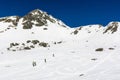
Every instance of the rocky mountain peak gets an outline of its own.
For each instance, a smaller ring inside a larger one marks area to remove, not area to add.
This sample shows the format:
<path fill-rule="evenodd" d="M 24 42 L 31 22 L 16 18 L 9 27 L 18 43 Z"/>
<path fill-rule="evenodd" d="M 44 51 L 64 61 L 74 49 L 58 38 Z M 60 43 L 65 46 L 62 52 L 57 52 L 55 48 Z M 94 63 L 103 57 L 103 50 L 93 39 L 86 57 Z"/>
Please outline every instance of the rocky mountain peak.
<path fill-rule="evenodd" d="M 12 26 L 16 27 L 17 27 L 17 26 L 20 20 L 20 25 L 22 25 L 22 28 L 25 29 L 29 29 L 33 28 L 33 26 L 37 27 L 46 26 L 50 26 L 48 25 L 52 23 L 55 24 L 60 25 L 62 27 L 67 27 L 63 22 L 55 18 L 48 14 L 47 13 L 47 12 L 42 11 L 38 9 L 36 9 L 30 12 L 26 15 L 22 17 L 16 16 L 12 16 L 0 18 L 0 22 L 3 23 L 8 24 L 8 26 L 14 27 Z"/>
<path fill-rule="evenodd" d="M 30 13 L 34 15 L 39 15 L 43 13 L 47 13 L 45 12 L 44 12 L 38 9 L 36 9 L 30 12 Z"/>
<path fill-rule="evenodd" d="M 102 33 L 106 33 L 109 32 L 113 33 L 117 31 L 119 25 L 117 24 L 120 22 L 110 22 L 107 26 L 106 30 Z"/>
<path fill-rule="evenodd" d="M 40 27 L 41 26 L 47 26 L 47 21 L 51 21 L 49 22 L 54 23 L 57 21 L 45 12 L 42 11 L 38 9 L 36 9 L 30 12 L 26 15 L 23 17 L 23 22 L 22 20 L 23 24 L 22 22 L 23 26 L 23 29 L 30 29 L 34 26 L 33 25 Z"/>

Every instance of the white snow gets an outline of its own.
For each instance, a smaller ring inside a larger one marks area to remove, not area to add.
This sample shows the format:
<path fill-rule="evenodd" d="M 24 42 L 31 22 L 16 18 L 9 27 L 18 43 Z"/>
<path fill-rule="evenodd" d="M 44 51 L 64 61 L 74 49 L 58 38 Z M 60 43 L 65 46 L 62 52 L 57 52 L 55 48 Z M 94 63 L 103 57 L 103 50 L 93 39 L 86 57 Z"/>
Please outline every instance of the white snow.
<path fill-rule="evenodd" d="M 76 35 L 72 34 L 71 33 L 77 28 L 65 28 L 56 23 L 52 23 L 48 21 L 48 26 L 37 27 L 35 26 L 34 25 L 32 29 L 26 30 L 22 29 L 22 19 L 20 19 L 17 29 L 11 28 L 8 30 L 1 33 L 0 34 L 0 80 L 120 80 L 120 38 L 119 40 L 120 35 L 119 28 L 118 31 L 113 34 L 103 34 L 103 33 L 106 28 L 104 27 L 99 27 L 99 25 L 92 25 L 84 26 Z M 50 44 L 50 47 L 45 47 L 47 48 L 41 47 L 37 47 L 33 49 L 29 50 L 15 51 L 8 51 L 7 49 L 12 42 L 15 43 L 23 43 L 27 41 L 28 40 L 38 40 L 42 42 L 46 42 Z M 6 23 L 0 22 L 0 31 L 5 29 L 8 28 L 10 24 Z M 103 48 L 103 51 L 99 52 L 98 52 L 94 50 L 98 48 Z M 33 68 L 32 63 L 34 61 L 38 64 L 34 67 Z M 60 42 L 58 41 L 62 41 L 62 43 L 58 44 L 54 44 L 54 42 Z M 114 50 L 110 50 L 109 48 L 114 48 Z M 47 31 L 42 29 L 47 28 Z M 119 25 L 120 28 L 120 22 L 118 25 Z M 97 60 L 92 60 L 92 59 L 96 59 Z"/>

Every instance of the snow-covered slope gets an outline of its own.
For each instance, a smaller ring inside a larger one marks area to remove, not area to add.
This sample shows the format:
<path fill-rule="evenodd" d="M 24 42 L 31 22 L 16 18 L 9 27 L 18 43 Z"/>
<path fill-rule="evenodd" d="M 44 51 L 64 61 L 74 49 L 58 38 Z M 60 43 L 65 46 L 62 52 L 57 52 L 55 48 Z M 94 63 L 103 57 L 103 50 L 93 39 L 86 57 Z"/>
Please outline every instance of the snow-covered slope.
<path fill-rule="evenodd" d="M 120 57 L 119 52 L 120 54 L 120 38 L 119 40 L 120 34 L 120 22 L 111 22 L 105 27 L 101 25 L 89 25 L 75 28 L 71 28 L 64 24 L 63 22 L 40 10 L 37 9 L 32 11 L 26 15 L 22 17 L 15 16 L 0 18 L 0 80 L 119 80 L 120 78 L 120 67 L 119 63 Z"/>

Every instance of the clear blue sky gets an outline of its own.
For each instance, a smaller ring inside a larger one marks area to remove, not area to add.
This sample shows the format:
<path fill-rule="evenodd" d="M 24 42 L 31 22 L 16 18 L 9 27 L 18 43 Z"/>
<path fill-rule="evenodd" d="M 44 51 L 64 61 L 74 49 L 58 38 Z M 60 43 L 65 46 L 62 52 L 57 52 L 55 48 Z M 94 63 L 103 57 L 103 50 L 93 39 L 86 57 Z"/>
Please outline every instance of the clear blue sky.
<path fill-rule="evenodd" d="M 26 14 L 32 10 L 36 9 L 40 9 L 47 12 L 52 15 L 56 18 L 60 19 L 61 20 L 68 25 L 72 27 L 77 26 L 92 24 L 99 24 L 106 25 L 111 21 L 120 21 L 120 0 L 0 0 L 0 17 L 15 15 L 17 15 L 22 16 Z"/>

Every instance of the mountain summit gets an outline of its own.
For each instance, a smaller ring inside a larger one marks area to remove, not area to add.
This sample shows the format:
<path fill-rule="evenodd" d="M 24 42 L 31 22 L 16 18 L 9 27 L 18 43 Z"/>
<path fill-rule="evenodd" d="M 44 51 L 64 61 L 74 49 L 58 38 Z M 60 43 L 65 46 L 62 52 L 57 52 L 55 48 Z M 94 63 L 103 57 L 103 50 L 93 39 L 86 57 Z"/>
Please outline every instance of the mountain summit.
<path fill-rule="evenodd" d="M 61 21 L 49 15 L 45 12 L 38 9 L 37 9 L 30 12 L 26 15 L 22 17 L 16 16 L 12 16 L 0 18 L 0 80 L 120 80 L 120 22 L 111 22 L 106 26 L 105 27 L 101 25 L 95 24 L 97 25 L 90 25 L 82 26 L 74 28 L 71 28 L 66 25 Z"/>
<path fill-rule="evenodd" d="M 48 26 L 49 23 L 57 24 L 63 27 L 67 27 L 63 22 L 57 19 L 56 19 L 50 15 L 49 15 L 45 12 L 38 9 L 36 9 L 30 12 L 26 15 L 22 17 L 16 16 L 12 16 L 8 17 L 0 18 L 0 22 L 2 22 L 6 24 L 6 23 L 11 25 L 7 25 L 9 26 L 16 26 L 16 28 L 19 23 L 22 25 L 23 29 L 30 29 L 34 26 L 39 27 L 44 26 Z"/>
<path fill-rule="evenodd" d="M 37 34 L 39 38 L 36 39 L 38 39 L 47 40 L 47 39 L 49 35 L 49 40 L 60 40 L 58 39 L 64 40 L 71 39 L 76 36 L 77 37 L 85 38 L 95 35 L 102 35 L 113 34 L 113 35 L 117 33 L 119 33 L 120 28 L 119 30 L 120 23 L 118 22 L 111 22 L 105 27 L 101 25 L 92 25 L 82 26 L 75 28 L 71 28 L 66 25 L 61 21 L 53 17 L 45 12 L 38 9 L 35 9 L 24 16 L 22 17 L 16 16 L 12 16 L 0 18 L 0 33 L 8 32 L 7 33 L 10 34 L 9 32 L 11 32 L 11 37 L 12 36 L 15 34 L 18 34 L 22 37 L 15 36 L 19 38 L 16 39 L 24 38 L 25 35 L 28 37 L 25 38 L 29 37 L 27 35 L 29 35 L 33 38 L 29 32 L 34 33 L 36 33 Z M 25 32 L 22 33 L 25 33 L 25 34 L 21 35 L 21 33 L 23 32 L 21 31 L 26 31 L 26 33 Z M 14 30 L 18 31 L 16 32 L 18 33 L 14 33 Z M 85 36 L 82 36 L 83 35 Z M 28 32 L 28 34 L 27 33 Z"/>
<path fill-rule="evenodd" d="M 26 29 L 30 29 L 34 27 L 32 26 L 36 27 L 39 27 L 46 26 L 46 27 L 52 24 L 58 25 L 65 28 L 71 28 L 69 27 L 60 20 L 59 20 L 48 14 L 47 13 L 47 12 L 42 11 L 38 9 L 36 9 L 30 12 L 26 15 L 22 17 L 18 16 L 12 16 L 0 18 L 0 25 L 4 23 L 6 26 L 11 27 L 18 28 L 18 24 L 21 28 Z M 111 22 L 105 27 L 104 27 L 101 25 L 97 25 L 95 26 L 97 27 L 92 27 L 96 25 L 90 25 L 89 25 L 85 27 L 86 26 L 80 26 L 79 30 L 78 28 L 73 28 L 76 29 L 75 32 L 76 35 L 80 29 L 81 30 L 82 30 L 88 27 L 89 29 L 93 29 L 93 28 L 97 31 L 100 31 L 98 30 L 103 29 L 103 33 L 108 33 L 106 32 L 111 33 L 113 33 L 117 31 L 119 25 L 118 23 L 120 22 Z M 88 30 L 89 34 L 91 31 Z"/>
<path fill-rule="evenodd" d="M 31 29 L 33 25 L 38 26 L 39 27 L 44 25 L 47 26 L 48 21 L 52 23 L 55 23 L 57 21 L 45 12 L 39 11 L 41 10 L 35 9 L 37 10 L 34 10 L 23 17 L 23 22 L 22 20 L 23 28 L 26 29 Z M 28 26 L 29 26 L 29 27 L 28 28 Z"/>

